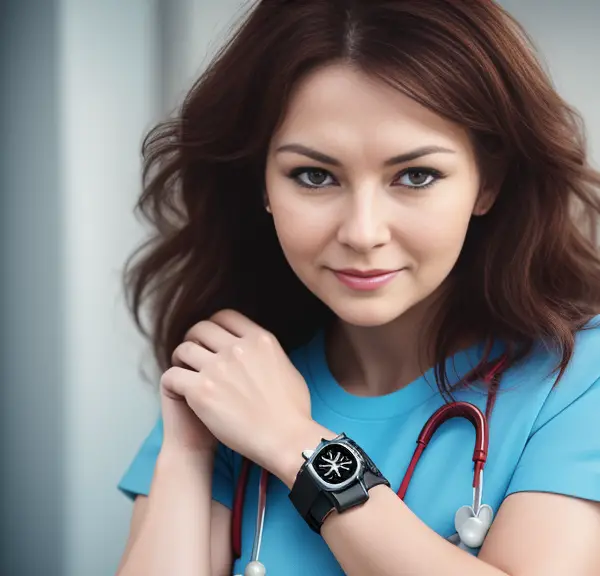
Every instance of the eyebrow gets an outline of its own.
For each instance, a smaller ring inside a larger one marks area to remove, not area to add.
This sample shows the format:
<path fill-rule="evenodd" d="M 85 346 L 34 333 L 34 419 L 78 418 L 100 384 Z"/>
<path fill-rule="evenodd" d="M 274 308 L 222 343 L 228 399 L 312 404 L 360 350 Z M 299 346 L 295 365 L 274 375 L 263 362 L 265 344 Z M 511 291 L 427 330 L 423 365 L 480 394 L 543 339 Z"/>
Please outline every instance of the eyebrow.
<path fill-rule="evenodd" d="M 339 160 L 335 158 L 308 147 L 300 144 L 291 143 L 280 146 L 276 149 L 275 153 L 290 152 L 306 156 L 318 162 L 340 167 L 342 164 Z M 455 151 L 444 147 L 431 145 L 420 147 L 402 154 L 387 159 L 384 163 L 386 167 L 411 161 L 424 156 L 439 153 L 455 153 Z"/>

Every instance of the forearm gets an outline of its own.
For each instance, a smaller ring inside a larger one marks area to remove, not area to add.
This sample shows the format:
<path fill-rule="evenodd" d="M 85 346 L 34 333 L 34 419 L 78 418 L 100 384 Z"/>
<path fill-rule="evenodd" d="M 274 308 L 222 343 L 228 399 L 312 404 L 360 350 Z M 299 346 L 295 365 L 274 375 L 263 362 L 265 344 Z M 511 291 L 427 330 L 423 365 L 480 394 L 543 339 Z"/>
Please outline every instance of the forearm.
<path fill-rule="evenodd" d="M 369 501 L 342 514 L 332 513 L 324 522 L 321 533 L 346 574 L 350 576 L 429 576 L 433 574 L 443 576 L 508 576 L 504 572 L 480 560 L 441 537 L 415 516 L 393 491 L 383 485 L 371 489 Z"/>
<path fill-rule="evenodd" d="M 508 576 L 506 573 L 460 549 L 440 536 L 413 514 L 394 492 L 385 486 L 377 486 L 369 491 L 370 498 L 366 503 L 340 514 L 334 512 L 327 517 L 321 529 L 321 534 L 343 569 L 348 576 Z M 291 489 L 298 471 L 303 461 L 301 455 L 303 448 L 316 446 L 321 438 L 332 439 L 336 434 L 312 422 L 290 440 L 286 458 L 280 459 L 281 468 L 274 467 L 276 475 Z"/>
<path fill-rule="evenodd" d="M 169 576 L 173 574 L 180 576 L 210 576 L 210 520 L 212 475 L 214 460 L 213 453 L 192 454 L 181 452 L 161 452 L 158 459 L 148 501 L 148 508 L 137 538 L 118 576 Z"/>

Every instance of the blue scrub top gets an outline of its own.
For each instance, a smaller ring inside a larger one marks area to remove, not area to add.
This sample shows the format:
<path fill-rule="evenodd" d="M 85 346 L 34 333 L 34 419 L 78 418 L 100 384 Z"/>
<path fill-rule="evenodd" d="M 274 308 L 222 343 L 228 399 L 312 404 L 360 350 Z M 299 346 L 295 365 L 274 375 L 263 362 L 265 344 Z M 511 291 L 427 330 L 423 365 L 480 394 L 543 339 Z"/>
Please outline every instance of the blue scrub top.
<path fill-rule="evenodd" d="M 575 353 L 559 385 L 554 389 L 556 357 L 540 346 L 524 361 L 504 373 L 490 424 L 490 440 L 482 500 L 496 511 L 509 494 L 522 491 L 553 492 L 600 502 L 600 319 L 598 315 L 588 328 L 577 334 Z M 308 345 L 295 351 L 290 357 L 310 387 L 314 420 L 336 433 L 344 432 L 364 449 L 391 483 L 392 489 L 397 490 L 413 453 L 419 432 L 427 420 L 444 402 L 436 387 L 432 370 L 400 390 L 381 397 L 358 397 L 347 392 L 336 382 L 327 365 L 323 332 L 319 332 Z M 457 509 L 472 502 L 474 428 L 463 419 L 451 419 L 436 432 L 418 464 L 405 499 L 406 504 L 425 523 L 445 539 L 455 533 L 454 516 Z M 287 487 L 276 478 L 269 479 L 266 517 L 260 557 L 270 574 L 292 576 L 309 574 L 342 575 L 342 570 L 323 539 L 311 531 L 290 502 Z M 138 494 L 148 495 L 155 464 L 162 443 L 162 422 L 159 418 L 119 484 L 119 489 L 131 498 Z M 241 457 L 220 444 L 217 452 L 213 482 L 213 498 L 231 509 Z M 253 466 L 245 500 L 242 534 L 242 558 L 234 565 L 234 574 L 242 573 L 251 553 L 256 515 L 259 471 Z M 455 355 L 447 361 L 450 382 L 454 382 L 476 365 L 483 352 L 482 345 L 477 345 Z M 473 403 L 485 411 L 486 397 L 481 386 L 455 392 L 456 399 Z"/>

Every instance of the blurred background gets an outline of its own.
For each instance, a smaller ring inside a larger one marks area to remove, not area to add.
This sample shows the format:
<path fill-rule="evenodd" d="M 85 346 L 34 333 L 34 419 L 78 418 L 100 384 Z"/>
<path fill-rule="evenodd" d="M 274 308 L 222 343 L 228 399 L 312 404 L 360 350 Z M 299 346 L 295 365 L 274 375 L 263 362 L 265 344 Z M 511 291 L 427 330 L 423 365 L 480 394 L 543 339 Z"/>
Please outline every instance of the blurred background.
<path fill-rule="evenodd" d="M 144 381 L 139 369 L 154 370 L 149 350 L 125 310 L 120 282 L 123 263 L 146 233 L 131 211 L 140 190 L 141 140 L 151 125 L 173 111 L 250 0 L 0 0 L 0 197 L 1 239 L 0 328 L 2 332 L 0 406 L 0 576 L 104 576 L 114 574 L 127 537 L 131 503 L 115 489 L 118 481 L 158 414 L 156 386 Z M 600 4 L 594 1 L 502 0 L 502 4 L 524 24 L 538 46 L 560 93 L 581 112 L 586 122 L 593 165 L 600 165 Z"/>

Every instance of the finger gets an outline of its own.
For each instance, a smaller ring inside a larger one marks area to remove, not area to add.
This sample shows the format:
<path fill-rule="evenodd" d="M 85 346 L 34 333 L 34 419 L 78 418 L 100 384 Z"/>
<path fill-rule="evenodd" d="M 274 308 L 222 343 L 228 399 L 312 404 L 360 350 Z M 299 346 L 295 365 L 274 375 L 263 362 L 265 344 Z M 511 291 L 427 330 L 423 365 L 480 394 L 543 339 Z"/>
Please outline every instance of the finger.
<path fill-rule="evenodd" d="M 191 340 L 211 351 L 216 353 L 235 344 L 239 338 L 231 332 L 219 325 L 209 320 L 205 320 L 194 325 L 185 336 L 185 340 Z"/>
<path fill-rule="evenodd" d="M 216 313 L 211 317 L 211 321 L 221 326 L 233 334 L 241 338 L 243 337 L 259 331 L 264 331 L 263 328 L 236 310 L 228 309 L 223 309 Z"/>
<path fill-rule="evenodd" d="M 187 340 L 179 345 L 174 351 L 171 358 L 173 366 L 176 366 L 186 368 L 190 368 L 197 371 L 201 371 L 206 364 L 214 358 L 215 354 L 204 347 L 191 340 Z"/>
<path fill-rule="evenodd" d="M 163 373 L 160 384 L 166 394 L 172 397 L 177 396 L 177 397 L 186 398 L 192 388 L 196 386 L 198 381 L 198 373 L 181 367 L 172 367 Z"/>

